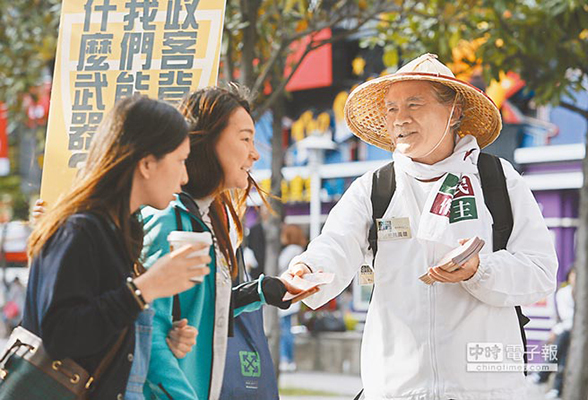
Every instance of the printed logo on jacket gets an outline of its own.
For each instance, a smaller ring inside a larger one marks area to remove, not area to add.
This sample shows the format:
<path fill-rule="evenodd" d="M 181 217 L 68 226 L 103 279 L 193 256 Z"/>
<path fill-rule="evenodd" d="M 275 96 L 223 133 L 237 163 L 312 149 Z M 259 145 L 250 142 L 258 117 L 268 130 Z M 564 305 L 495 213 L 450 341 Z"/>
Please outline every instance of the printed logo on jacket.
<path fill-rule="evenodd" d="M 448 217 L 450 223 L 459 222 L 465 220 L 472 220 L 478 218 L 474 191 L 469 177 L 465 176 L 459 177 L 453 174 L 447 174 L 443 183 L 440 188 L 432 205 L 430 212 L 440 216 Z"/>

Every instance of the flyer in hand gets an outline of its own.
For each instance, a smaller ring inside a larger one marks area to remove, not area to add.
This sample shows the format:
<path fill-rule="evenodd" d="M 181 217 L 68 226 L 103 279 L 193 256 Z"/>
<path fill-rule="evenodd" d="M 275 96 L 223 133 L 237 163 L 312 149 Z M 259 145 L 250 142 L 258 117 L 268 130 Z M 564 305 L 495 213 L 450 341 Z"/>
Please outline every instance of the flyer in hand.
<path fill-rule="evenodd" d="M 477 236 L 470 239 L 462 245 L 448 252 L 434 267 L 440 267 L 445 271 L 452 272 L 460 268 L 465 263 L 480 252 L 486 242 Z M 428 285 L 434 283 L 434 280 L 427 275 L 429 274 L 424 274 L 418 278 Z"/>
<path fill-rule="evenodd" d="M 302 296 L 311 290 L 317 287 L 322 285 L 331 283 L 335 277 L 333 273 L 316 272 L 316 273 L 305 274 L 302 278 L 298 276 L 294 276 L 292 279 L 286 278 L 289 283 L 296 288 L 303 291 L 297 294 L 286 293 L 282 300 L 285 301 L 291 300 L 296 301 L 296 299 Z"/>

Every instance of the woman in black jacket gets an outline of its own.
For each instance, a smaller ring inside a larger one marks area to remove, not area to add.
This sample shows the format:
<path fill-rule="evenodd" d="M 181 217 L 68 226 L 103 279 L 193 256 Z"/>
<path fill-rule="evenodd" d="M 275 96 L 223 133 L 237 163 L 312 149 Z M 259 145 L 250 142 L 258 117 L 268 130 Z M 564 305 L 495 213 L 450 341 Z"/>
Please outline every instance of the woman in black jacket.
<path fill-rule="evenodd" d="M 185 119 L 170 105 L 143 97 L 132 97 L 117 103 L 94 137 L 87 162 L 68 193 L 64 194 L 49 212 L 42 216 L 29 239 L 29 256 L 32 262 L 22 326 L 41 337 L 48 353 L 55 360 L 70 358 L 92 374 L 105 356 L 123 334 L 122 344 L 108 368 L 97 381 L 90 385 L 90 399 L 122 399 L 133 361 L 139 355 L 135 353 L 135 321 L 152 300 L 185 291 L 195 285 L 189 278 L 208 273 L 208 268 L 200 268 L 211 260 L 209 256 L 189 257 L 198 246 L 187 246 L 159 259 L 146 273 L 140 262 L 143 234 L 139 211 L 141 206 L 147 205 L 160 209 L 165 208 L 188 179 L 184 163 L 190 151 Z"/>

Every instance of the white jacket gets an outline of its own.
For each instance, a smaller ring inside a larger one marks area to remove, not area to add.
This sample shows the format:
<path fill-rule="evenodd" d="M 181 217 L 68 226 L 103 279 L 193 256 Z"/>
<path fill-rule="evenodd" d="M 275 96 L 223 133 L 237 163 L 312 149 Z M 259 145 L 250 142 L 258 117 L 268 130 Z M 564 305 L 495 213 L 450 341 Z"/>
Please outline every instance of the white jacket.
<path fill-rule="evenodd" d="M 480 255 L 480 265 L 475 275 L 467 281 L 453 284 L 439 283 L 428 286 L 417 279 L 451 248 L 414 238 L 420 215 L 407 215 L 405 201 L 415 201 L 421 211 L 431 185 L 411 179 L 415 196 L 410 199 L 397 189 L 383 218 L 409 217 L 413 238 L 379 242 L 375 265 L 375 288 L 367 316 L 361 351 L 361 374 L 367 400 L 400 399 L 518 400 L 526 398 L 526 383 L 522 372 L 467 372 L 467 343 L 496 343 L 502 345 L 504 351 L 518 347 L 518 356 L 511 354 L 504 362 L 520 366 L 522 362 L 522 339 L 514 306 L 534 303 L 552 293 L 556 286 L 557 261 L 553 241 L 535 199 L 522 178 L 507 161 L 502 160 L 514 218 L 514 226 L 506 250 L 492 252 L 492 221 L 487 221 L 484 231 L 476 234 L 487 242 Z M 371 258 L 368 249 L 368 231 L 372 222 L 371 189 L 373 172 L 368 172 L 354 182 L 331 212 L 320 236 L 311 242 L 306 252 L 292 260 L 291 265 L 301 260 L 312 268 L 336 273 L 335 281 L 304 301 L 312 308 L 317 308 L 339 294 L 352 280 L 362 264 Z"/>

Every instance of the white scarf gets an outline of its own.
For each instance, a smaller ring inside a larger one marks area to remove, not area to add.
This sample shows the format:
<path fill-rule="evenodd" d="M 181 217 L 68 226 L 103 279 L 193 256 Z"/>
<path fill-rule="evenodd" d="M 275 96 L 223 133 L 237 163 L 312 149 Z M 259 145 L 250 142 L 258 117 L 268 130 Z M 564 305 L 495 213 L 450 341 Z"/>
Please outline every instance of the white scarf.
<path fill-rule="evenodd" d="M 456 138 L 457 142 L 453 152 L 449 157 L 432 165 L 428 165 L 416 162 L 397 151 L 394 152 L 395 169 L 399 172 L 395 174 L 400 185 L 404 190 L 413 191 L 409 179 L 429 180 L 440 177 L 433 186 L 429 194 L 422 210 L 414 209 L 413 212 L 420 212 L 420 219 L 416 238 L 444 244 L 451 247 L 457 247 L 459 239 L 466 239 L 479 232 L 484 232 L 484 227 L 492 218 L 485 205 L 480 182 L 477 176 L 478 172 L 477 163 L 480 149 L 475 138 L 471 134 L 460 139 Z"/>

